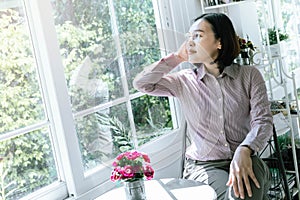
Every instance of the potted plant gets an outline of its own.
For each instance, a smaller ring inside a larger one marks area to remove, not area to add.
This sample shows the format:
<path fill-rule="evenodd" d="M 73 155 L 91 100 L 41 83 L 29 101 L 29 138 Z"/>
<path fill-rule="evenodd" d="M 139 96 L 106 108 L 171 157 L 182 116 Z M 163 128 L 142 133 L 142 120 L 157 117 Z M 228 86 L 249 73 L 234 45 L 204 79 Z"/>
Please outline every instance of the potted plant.
<path fill-rule="evenodd" d="M 274 27 L 268 29 L 268 35 L 270 47 L 270 49 L 272 57 L 277 57 L 281 55 L 283 56 L 285 55 L 287 51 L 286 50 L 286 46 L 284 42 L 283 41 L 287 40 L 289 37 L 290 36 L 286 33 L 282 32 L 282 30 L 278 29 L 276 32 L 276 28 Z M 277 32 L 279 36 L 277 39 Z M 278 41 L 279 38 L 279 43 Z"/>
<path fill-rule="evenodd" d="M 150 165 L 150 159 L 148 155 L 144 153 L 134 150 L 124 152 L 117 156 L 115 160 L 112 164 L 114 168 L 111 175 L 110 179 L 115 182 L 123 181 L 127 200 L 135 200 L 137 199 L 142 200 L 146 200 L 145 192 L 144 179 L 149 180 L 153 179 L 154 173 L 154 169 Z"/>
<path fill-rule="evenodd" d="M 240 53 L 236 61 L 237 61 L 237 63 L 244 65 L 248 65 L 253 64 L 253 55 L 256 47 L 254 47 L 253 43 L 249 40 L 249 36 L 247 34 L 247 39 L 245 39 L 241 37 L 237 36 L 240 48 Z"/>

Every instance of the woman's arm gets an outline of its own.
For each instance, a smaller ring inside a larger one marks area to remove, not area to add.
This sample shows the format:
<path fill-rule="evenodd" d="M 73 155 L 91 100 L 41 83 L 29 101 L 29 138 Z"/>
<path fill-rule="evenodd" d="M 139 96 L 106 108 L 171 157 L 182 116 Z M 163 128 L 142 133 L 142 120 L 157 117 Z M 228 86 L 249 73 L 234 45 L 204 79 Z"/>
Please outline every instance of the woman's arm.
<path fill-rule="evenodd" d="M 174 83 L 176 78 L 171 75 L 167 75 L 171 70 L 181 63 L 188 60 L 188 56 L 186 48 L 186 41 L 180 47 L 176 53 L 171 54 L 157 62 L 147 67 L 140 73 L 136 77 L 133 82 L 134 88 L 142 92 L 158 96 L 175 96 L 176 84 Z"/>
<path fill-rule="evenodd" d="M 188 60 L 188 56 L 186 48 L 187 43 L 185 41 L 180 47 L 176 53 L 171 54 L 157 62 L 147 67 L 139 74 L 137 76 L 133 81 L 133 87 L 138 90 L 145 93 L 150 94 L 157 96 L 175 96 L 178 92 L 178 88 L 179 88 L 177 79 L 176 74 L 168 74 L 169 72 L 182 62 L 186 61 Z"/>
<path fill-rule="evenodd" d="M 250 178 L 252 182 L 253 181 L 257 188 L 260 188 L 260 185 L 253 171 L 251 158 L 252 150 L 256 152 L 262 149 L 270 138 L 272 134 L 273 128 L 273 120 L 270 109 L 270 105 L 268 99 L 265 83 L 262 76 L 258 70 L 254 68 L 252 71 L 250 81 L 250 99 L 251 129 L 246 138 L 242 143 L 236 150 L 230 166 L 230 170 L 229 177 L 227 184 L 228 186 L 232 186 L 236 196 L 244 199 L 246 194 L 252 197 L 252 190 L 250 184 Z"/>
<path fill-rule="evenodd" d="M 241 145 L 247 145 L 256 152 L 262 150 L 272 135 L 273 131 L 273 119 L 270 108 L 270 103 L 268 99 L 266 86 L 263 78 L 261 74 L 258 69 L 254 68 L 251 74 L 251 80 L 250 78 L 251 83 L 250 94 L 250 109 L 251 119 L 250 126 L 251 124 L 251 129 L 246 138 Z"/>
<path fill-rule="evenodd" d="M 137 75 L 133 82 L 133 86 L 138 90 L 145 93 L 158 96 L 175 96 L 176 90 L 177 89 L 176 84 L 176 76 L 168 73 L 182 62 L 185 61 L 180 57 L 174 53 L 173 53 L 163 58 L 159 61 L 154 63 L 149 66 L 146 67 L 142 72 Z"/>

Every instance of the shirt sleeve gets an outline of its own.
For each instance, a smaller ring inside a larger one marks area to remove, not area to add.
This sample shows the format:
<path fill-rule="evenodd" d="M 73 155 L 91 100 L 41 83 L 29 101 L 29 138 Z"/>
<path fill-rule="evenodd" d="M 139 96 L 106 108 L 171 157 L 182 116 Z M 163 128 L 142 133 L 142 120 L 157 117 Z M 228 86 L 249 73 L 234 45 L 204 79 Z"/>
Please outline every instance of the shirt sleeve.
<path fill-rule="evenodd" d="M 241 144 L 241 146 L 246 145 L 250 147 L 254 152 L 258 152 L 264 148 L 267 142 L 271 137 L 273 133 L 273 119 L 270 108 L 270 103 L 268 99 L 266 86 L 263 78 L 261 74 L 258 69 L 254 68 L 251 74 L 250 82 L 251 80 L 250 89 L 250 104 L 251 108 L 250 112 L 251 116 L 251 130 L 247 135 L 245 139 Z"/>
<path fill-rule="evenodd" d="M 142 72 L 137 75 L 133 82 L 133 84 L 134 88 L 141 92 L 157 96 L 176 96 L 176 95 L 178 88 L 176 85 L 176 76 L 174 75 L 169 74 L 169 72 L 182 62 L 184 61 L 179 57 L 174 54 L 171 54 L 164 58 L 163 58 L 159 61 L 151 65 L 146 67 Z"/>

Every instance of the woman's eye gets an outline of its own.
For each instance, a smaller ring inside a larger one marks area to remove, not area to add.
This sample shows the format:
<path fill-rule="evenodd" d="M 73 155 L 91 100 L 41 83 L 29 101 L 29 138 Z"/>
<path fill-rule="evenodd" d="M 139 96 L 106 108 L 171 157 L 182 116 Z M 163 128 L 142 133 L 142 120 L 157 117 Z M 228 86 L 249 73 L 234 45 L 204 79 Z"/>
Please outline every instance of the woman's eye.
<path fill-rule="evenodd" d="M 203 36 L 199 35 L 202 33 L 196 32 L 192 33 L 187 33 L 186 32 L 185 37 L 188 41 L 190 39 L 194 40 L 198 39 L 197 40 L 201 38 Z"/>
<path fill-rule="evenodd" d="M 199 39 L 201 37 L 200 33 L 194 33 L 193 38 L 194 39 Z"/>

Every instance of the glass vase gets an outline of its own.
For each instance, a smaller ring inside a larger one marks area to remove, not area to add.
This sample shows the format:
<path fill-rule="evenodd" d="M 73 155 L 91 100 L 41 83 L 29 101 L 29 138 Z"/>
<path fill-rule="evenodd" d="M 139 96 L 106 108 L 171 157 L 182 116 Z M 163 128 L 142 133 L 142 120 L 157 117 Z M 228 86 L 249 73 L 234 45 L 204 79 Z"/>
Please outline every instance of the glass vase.
<path fill-rule="evenodd" d="M 139 180 L 132 181 L 128 181 L 124 182 L 124 186 L 126 195 L 126 200 L 146 200 L 145 188 L 144 184 L 144 180 L 142 179 L 137 179 Z"/>

